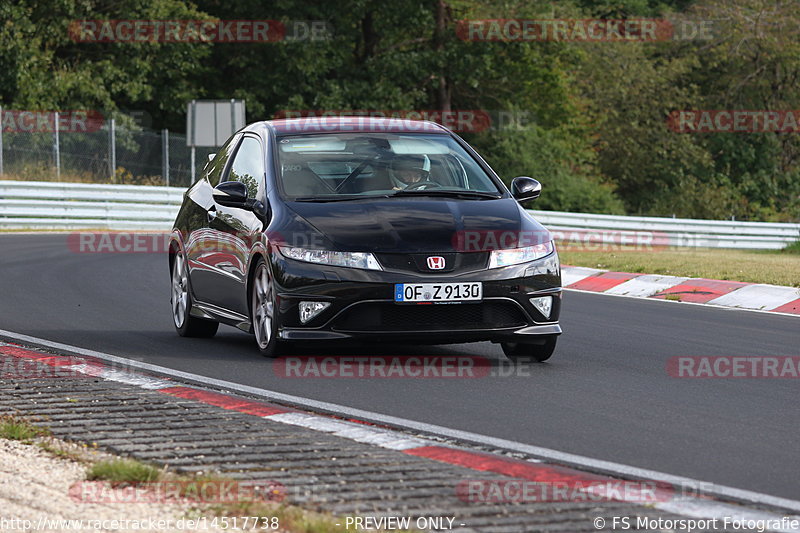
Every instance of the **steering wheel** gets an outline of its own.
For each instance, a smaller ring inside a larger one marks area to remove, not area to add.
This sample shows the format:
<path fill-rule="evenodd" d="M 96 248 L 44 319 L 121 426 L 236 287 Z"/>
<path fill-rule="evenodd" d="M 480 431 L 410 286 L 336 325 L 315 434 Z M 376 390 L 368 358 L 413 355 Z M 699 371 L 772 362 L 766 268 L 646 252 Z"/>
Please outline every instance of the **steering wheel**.
<path fill-rule="evenodd" d="M 404 190 L 414 190 L 432 188 L 440 188 L 444 187 L 439 183 L 427 179 L 422 181 L 410 184 L 406 186 Z"/>

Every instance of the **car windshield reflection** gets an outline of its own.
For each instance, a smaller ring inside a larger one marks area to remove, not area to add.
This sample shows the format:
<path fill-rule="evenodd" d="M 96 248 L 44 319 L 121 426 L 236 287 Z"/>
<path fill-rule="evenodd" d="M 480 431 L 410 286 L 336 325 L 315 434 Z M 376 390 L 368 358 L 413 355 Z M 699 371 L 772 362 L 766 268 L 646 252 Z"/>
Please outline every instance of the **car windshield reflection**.
<path fill-rule="evenodd" d="M 464 148 L 448 135 L 338 133 L 319 135 L 286 136 L 279 139 L 280 183 L 285 194 L 298 201 L 339 201 L 395 195 L 398 191 L 428 193 L 428 195 L 457 197 L 471 192 L 473 197 L 499 197 L 503 194 L 492 178 Z"/>

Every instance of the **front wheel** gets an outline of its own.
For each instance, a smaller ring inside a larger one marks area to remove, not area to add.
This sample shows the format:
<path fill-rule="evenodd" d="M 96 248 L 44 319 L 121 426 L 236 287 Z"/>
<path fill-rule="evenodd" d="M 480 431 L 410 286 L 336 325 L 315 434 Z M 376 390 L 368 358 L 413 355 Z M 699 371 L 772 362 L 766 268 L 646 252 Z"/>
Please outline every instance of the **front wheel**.
<path fill-rule="evenodd" d="M 255 269 L 250 298 L 251 304 L 251 320 L 256 339 L 257 346 L 262 354 L 267 357 L 276 357 L 283 346 L 277 335 L 276 304 L 276 297 L 272 278 L 269 269 L 263 259 L 259 259 Z"/>
<path fill-rule="evenodd" d="M 550 335 L 542 338 L 539 343 L 530 342 L 526 343 L 519 342 L 507 343 L 502 343 L 502 348 L 505 355 L 512 360 L 531 358 L 539 362 L 545 361 L 551 357 L 556 347 L 557 339 L 557 335 Z"/>
<path fill-rule="evenodd" d="M 213 337 L 216 333 L 219 326 L 218 322 L 191 316 L 192 301 L 188 271 L 184 255 L 179 251 L 175 257 L 172 270 L 171 281 L 171 303 L 174 325 L 179 335 L 185 337 Z"/>

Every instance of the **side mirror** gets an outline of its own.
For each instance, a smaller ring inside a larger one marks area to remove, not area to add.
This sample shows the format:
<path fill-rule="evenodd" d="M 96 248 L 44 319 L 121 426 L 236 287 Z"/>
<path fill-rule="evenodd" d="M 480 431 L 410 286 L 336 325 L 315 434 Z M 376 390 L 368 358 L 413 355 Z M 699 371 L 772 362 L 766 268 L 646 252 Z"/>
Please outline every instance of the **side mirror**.
<path fill-rule="evenodd" d="M 213 195 L 214 201 L 224 206 L 233 207 L 246 208 L 248 191 L 245 184 L 237 181 L 225 181 L 214 188 Z"/>
<path fill-rule="evenodd" d="M 512 195 L 518 202 L 522 202 L 535 199 L 539 197 L 541 193 L 541 184 L 533 178 L 521 176 L 522 177 L 517 177 L 512 180 L 511 189 Z"/>

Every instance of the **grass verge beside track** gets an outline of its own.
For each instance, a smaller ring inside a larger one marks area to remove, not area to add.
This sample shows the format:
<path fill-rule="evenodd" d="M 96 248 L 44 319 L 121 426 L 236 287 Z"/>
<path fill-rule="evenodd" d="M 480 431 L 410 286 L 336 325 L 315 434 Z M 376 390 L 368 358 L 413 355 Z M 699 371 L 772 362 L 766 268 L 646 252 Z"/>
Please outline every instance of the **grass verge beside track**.
<path fill-rule="evenodd" d="M 89 482 L 108 483 L 102 490 L 88 490 L 87 495 L 101 498 L 106 509 L 117 513 L 129 511 L 132 516 L 143 511 L 150 511 L 154 514 L 179 511 L 178 515 L 205 517 L 202 524 L 210 524 L 209 531 L 226 531 L 231 524 L 244 524 L 243 519 L 248 518 L 252 531 L 267 530 L 282 533 L 334 533 L 342 531 L 345 518 L 326 513 L 312 511 L 293 505 L 256 498 L 226 501 L 207 502 L 202 499 L 210 494 L 222 494 L 223 488 L 238 490 L 235 481 L 221 476 L 182 476 L 130 458 L 114 457 L 105 452 L 99 453 L 87 445 L 53 438 L 46 429 L 35 425 L 22 417 L 4 416 L 0 418 L 0 461 L 6 453 L 6 459 L 25 450 L 25 460 L 33 462 L 42 470 L 37 474 L 42 477 L 52 474 L 60 479 L 66 476 L 64 472 L 52 472 L 72 463 L 85 470 L 84 479 Z M 60 515 L 55 510 L 38 508 L 35 498 L 36 488 L 15 478 L 15 504 L 23 503 L 38 511 L 51 511 L 54 519 Z M 36 456 L 35 452 L 7 444 L 11 440 L 25 446 L 37 446 L 61 463 L 53 463 Z M 68 491 L 63 491 L 50 500 L 69 501 Z M 73 510 L 82 510 L 85 503 L 72 501 Z M 80 491 L 72 491 L 74 484 L 69 490 L 69 498 L 80 497 Z M 86 520 L 100 520 L 93 515 L 85 517 Z M 396 533 L 413 533 L 418 530 L 403 530 Z M 137 502 L 141 507 L 127 509 Z M 4 503 L 4 494 L 0 494 L 0 504 Z M 49 501 L 50 507 L 58 507 L 54 502 Z M 165 512 L 164 505 L 171 505 Z M 380 533 L 386 530 L 371 530 Z M 191 529 L 179 528 L 183 532 Z"/>
<path fill-rule="evenodd" d="M 769 284 L 787 286 L 800 287 L 800 245 L 796 244 L 781 251 L 767 251 L 696 248 L 674 248 L 645 250 L 635 247 L 622 247 L 612 250 L 587 251 L 568 246 L 559 247 L 558 251 L 562 263 L 566 265 L 596 268 L 624 272 L 667 275 Z"/>

